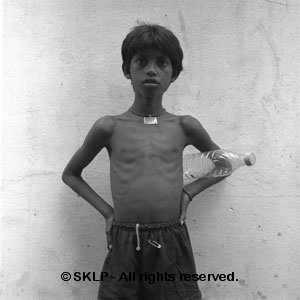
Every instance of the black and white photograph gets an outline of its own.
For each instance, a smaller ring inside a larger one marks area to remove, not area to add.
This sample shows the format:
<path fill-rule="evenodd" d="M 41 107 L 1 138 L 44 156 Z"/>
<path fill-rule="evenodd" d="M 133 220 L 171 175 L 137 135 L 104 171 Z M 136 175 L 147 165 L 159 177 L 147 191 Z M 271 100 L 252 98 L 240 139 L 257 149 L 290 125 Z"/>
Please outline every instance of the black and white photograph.
<path fill-rule="evenodd" d="M 0 274 L 0 299 L 9 300 L 300 300 L 300 136 L 300 0 L 167 0 L 163 1 L 129 0 L 37 0 L 13 1 L 3 0 L 0 9 L 1 59 L 1 129 Z"/>

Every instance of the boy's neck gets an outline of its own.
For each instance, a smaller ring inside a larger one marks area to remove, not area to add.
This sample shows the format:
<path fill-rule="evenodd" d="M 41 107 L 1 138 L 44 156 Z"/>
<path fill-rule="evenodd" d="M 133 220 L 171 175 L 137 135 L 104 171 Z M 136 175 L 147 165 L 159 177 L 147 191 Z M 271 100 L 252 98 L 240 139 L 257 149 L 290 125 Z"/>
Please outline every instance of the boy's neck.
<path fill-rule="evenodd" d="M 160 116 L 164 110 L 162 106 L 162 96 L 158 97 L 148 98 L 142 97 L 138 97 L 136 96 L 133 104 L 130 109 L 133 113 L 142 116 Z"/>

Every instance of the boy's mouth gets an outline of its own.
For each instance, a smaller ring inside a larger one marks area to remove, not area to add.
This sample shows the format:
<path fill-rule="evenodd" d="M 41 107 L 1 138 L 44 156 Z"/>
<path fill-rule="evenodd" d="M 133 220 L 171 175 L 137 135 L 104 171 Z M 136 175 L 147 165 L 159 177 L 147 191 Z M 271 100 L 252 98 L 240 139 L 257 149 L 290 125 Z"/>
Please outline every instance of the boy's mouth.
<path fill-rule="evenodd" d="M 143 81 L 143 84 L 159 84 L 159 82 L 157 80 L 153 79 L 147 79 Z"/>

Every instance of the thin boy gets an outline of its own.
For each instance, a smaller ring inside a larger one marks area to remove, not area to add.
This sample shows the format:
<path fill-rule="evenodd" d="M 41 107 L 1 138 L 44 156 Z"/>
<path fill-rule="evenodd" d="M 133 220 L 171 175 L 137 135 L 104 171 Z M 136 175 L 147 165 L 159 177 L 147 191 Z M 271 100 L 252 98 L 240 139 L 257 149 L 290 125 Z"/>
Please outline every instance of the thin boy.
<path fill-rule="evenodd" d="M 187 208 L 193 197 L 205 189 L 221 180 L 221 178 L 199 179 L 183 187 L 182 153 L 186 145 L 192 145 L 202 152 L 219 149 L 197 119 L 189 115 L 177 115 L 167 112 L 162 105 L 163 96 L 170 84 L 176 80 L 182 70 L 183 53 L 177 38 L 168 28 L 155 24 L 145 24 L 134 27 L 122 43 L 123 74 L 131 81 L 135 95 L 133 104 L 128 110 L 118 115 L 106 115 L 101 117 L 93 124 L 82 145 L 73 156 L 65 168 L 62 177 L 63 181 L 98 210 L 105 217 L 108 252 L 102 271 L 109 273 L 109 277 L 100 284 L 98 300 L 168 300 L 201 300 L 201 293 L 196 281 L 182 281 L 178 279 L 180 273 L 196 273 L 195 264 L 190 240 L 185 221 Z M 105 146 L 110 158 L 110 172 L 113 207 L 94 191 L 81 176 L 82 171 Z M 153 283 L 142 280 L 119 280 L 121 272 L 140 274 L 175 274 L 175 280 L 158 280 Z"/>

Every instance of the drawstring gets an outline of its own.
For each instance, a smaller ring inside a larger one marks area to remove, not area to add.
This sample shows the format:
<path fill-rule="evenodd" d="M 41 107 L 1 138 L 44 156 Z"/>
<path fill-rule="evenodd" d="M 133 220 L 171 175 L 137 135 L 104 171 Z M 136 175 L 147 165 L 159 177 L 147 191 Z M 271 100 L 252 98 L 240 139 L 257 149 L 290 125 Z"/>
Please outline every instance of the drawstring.
<path fill-rule="evenodd" d="M 139 251 L 141 250 L 140 242 L 139 229 L 140 224 L 138 222 L 136 225 L 136 231 L 137 243 L 136 250 Z M 147 240 L 148 243 L 153 246 L 157 248 L 161 248 L 162 247 L 161 244 L 156 241 L 152 240 Z"/>
<path fill-rule="evenodd" d="M 139 251 L 141 250 L 140 244 L 139 229 L 139 225 L 137 222 L 136 227 L 136 231 L 137 241 L 137 245 L 136 250 Z"/>
<path fill-rule="evenodd" d="M 129 228 L 133 231 L 135 227 L 136 239 L 136 251 L 141 251 L 142 242 L 141 239 L 144 235 L 140 236 L 140 230 L 149 230 L 149 235 L 147 234 L 150 238 L 156 236 L 154 235 L 152 236 L 151 232 L 153 229 L 157 229 L 168 228 L 171 226 L 182 226 L 186 223 L 175 220 L 171 222 L 161 222 L 146 224 L 141 224 L 133 222 L 118 222 L 114 220 L 113 225 L 122 228 Z M 145 244 L 146 242 L 150 245 L 155 248 L 160 249 L 164 246 L 157 241 L 150 239 L 145 239 Z"/>

